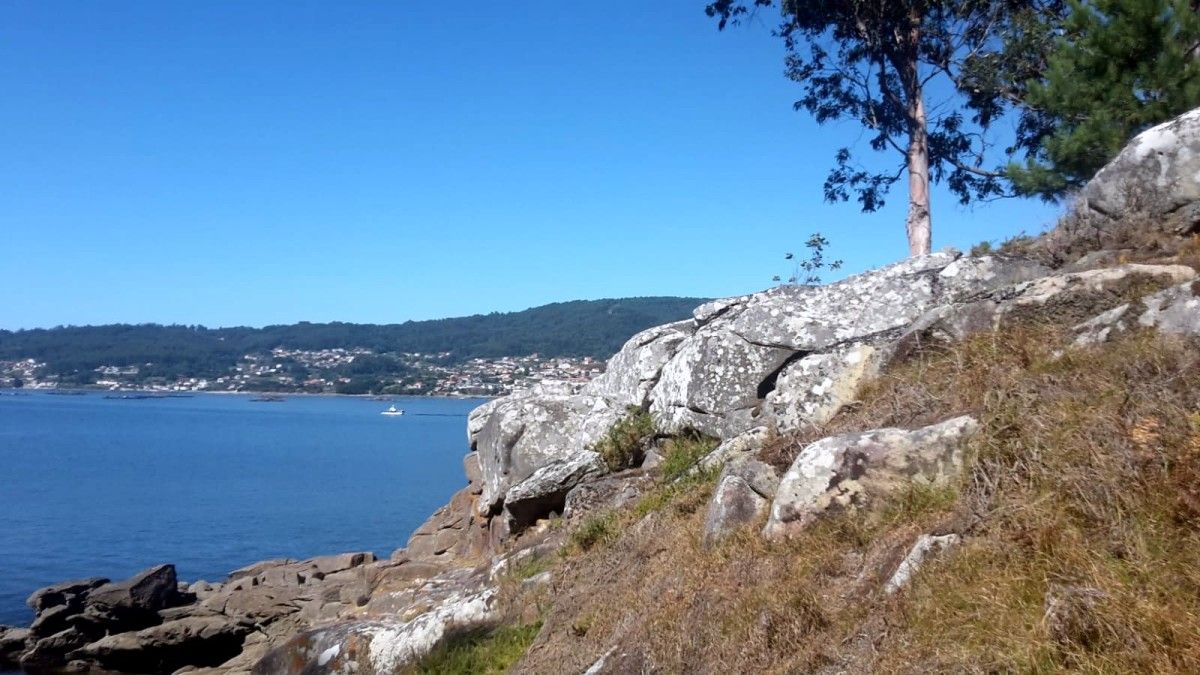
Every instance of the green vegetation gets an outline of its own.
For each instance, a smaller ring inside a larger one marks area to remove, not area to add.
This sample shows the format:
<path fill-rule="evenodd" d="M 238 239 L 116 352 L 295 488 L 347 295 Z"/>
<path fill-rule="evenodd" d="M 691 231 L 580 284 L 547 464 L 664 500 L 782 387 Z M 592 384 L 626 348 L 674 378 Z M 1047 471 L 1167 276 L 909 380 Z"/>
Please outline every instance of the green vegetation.
<path fill-rule="evenodd" d="M 69 383 L 86 384 L 96 378 L 92 370 L 100 366 L 139 366 L 141 378 L 215 377 L 226 373 L 244 354 L 261 354 L 277 347 L 302 350 L 362 347 L 377 352 L 437 353 L 450 351 L 449 364 L 471 359 L 539 354 L 545 357 L 571 356 L 605 358 L 616 352 L 627 338 L 645 328 L 686 318 L 703 299 L 691 298 L 653 297 L 556 303 L 518 312 L 385 325 L 336 323 L 208 329 L 202 326 L 122 325 L 67 327 L 0 332 L 0 361 L 33 358 L 47 363 L 47 374 L 59 374 Z M 396 374 L 401 365 L 391 358 L 366 358 L 345 375 L 359 378 L 363 386 L 351 385 L 351 389 L 368 389 L 373 377 Z"/>
<path fill-rule="evenodd" d="M 528 625 L 512 627 L 501 627 L 487 633 L 467 634 L 446 640 L 406 672 L 411 674 L 446 675 L 498 675 L 506 672 L 522 657 L 541 629 L 541 621 Z"/>
<path fill-rule="evenodd" d="M 617 537 L 619 530 L 619 520 L 617 514 L 612 511 L 591 516 L 571 533 L 568 541 L 570 548 L 580 551 L 587 551 L 600 544 L 608 544 Z"/>
<path fill-rule="evenodd" d="M 553 561 L 551 557 L 546 555 L 533 555 L 525 558 L 511 566 L 504 574 L 509 578 L 518 581 L 523 581 L 534 577 L 550 569 L 553 565 Z"/>
<path fill-rule="evenodd" d="M 1009 171 L 1019 193 L 1054 199 L 1083 184 L 1120 151 L 1133 135 L 1200 105 L 1200 59 L 1196 59 L 1200 38 L 1200 14 L 1192 0 L 1095 0 L 1091 2 L 1072 2 L 1043 76 L 1030 84 L 1026 104 L 1039 118 L 1044 130 L 1034 153 L 1024 165 L 1014 165 Z"/>
<path fill-rule="evenodd" d="M 616 422 L 601 441 L 597 443 L 594 449 L 601 457 L 611 471 L 619 471 L 639 464 L 644 455 L 646 443 L 652 438 L 655 432 L 655 426 L 651 413 L 636 406 L 630 406 L 627 410 L 626 416 Z"/>
<path fill-rule="evenodd" d="M 664 459 L 659 467 L 663 482 L 672 482 L 682 477 L 696 466 L 697 462 L 715 449 L 720 442 L 716 439 L 693 432 L 688 432 L 669 439 L 663 446 L 662 451 Z"/>

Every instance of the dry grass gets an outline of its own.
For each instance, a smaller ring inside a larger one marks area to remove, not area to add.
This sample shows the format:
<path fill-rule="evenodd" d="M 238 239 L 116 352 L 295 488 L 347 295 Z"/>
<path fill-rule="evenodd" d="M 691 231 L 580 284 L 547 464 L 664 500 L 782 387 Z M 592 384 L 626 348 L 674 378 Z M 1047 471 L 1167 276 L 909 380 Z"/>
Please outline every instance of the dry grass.
<path fill-rule="evenodd" d="M 915 427 L 969 411 L 980 418 L 983 430 L 972 443 L 973 468 L 958 486 L 945 490 L 913 489 L 864 514 L 835 516 L 784 543 L 764 542 L 754 526 L 709 549 L 699 543 L 711 483 L 696 482 L 666 496 L 659 508 L 621 512 L 605 543 L 563 561 L 543 634 L 518 670 L 543 673 L 584 666 L 614 643 L 641 650 L 662 672 L 1043 672 L 1072 669 L 1088 672 L 1200 672 L 1200 361 L 1195 345 L 1135 333 L 1114 344 L 1055 356 L 1066 341 L 1054 329 L 1042 327 L 977 336 L 958 345 L 914 354 L 863 389 L 856 406 L 805 437 L 779 440 L 772 449 L 778 462 L 788 460 L 810 437 L 883 426 Z M 964 545 L 921 569 L 907 592 L 890 598 L 878 590 L 917 533 L 962 532 Z M 1075 591 L 1086 600 L 1047 614 L 1047 602 Z"/>

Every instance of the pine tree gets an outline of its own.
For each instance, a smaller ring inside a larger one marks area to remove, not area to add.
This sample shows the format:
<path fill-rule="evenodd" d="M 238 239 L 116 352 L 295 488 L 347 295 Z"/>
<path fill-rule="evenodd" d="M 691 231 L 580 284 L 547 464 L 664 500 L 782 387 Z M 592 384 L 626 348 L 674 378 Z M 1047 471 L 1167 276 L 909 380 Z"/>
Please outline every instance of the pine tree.
<path fill-rule="evenodd" d="M 1044 78 L 1030 83 L 1025 102 L 1030 116 L 1038 117 L 1043 131 L 1025 164 L 1012 164 L 1008 170 L 1016 192 L 1055 201 L 1087 181 L 1122 149 L 1133 135 L 1200 105 L 1200 19 L 1196 0 L 1071 0 L 1061 39 L 1051 53 Z"/>

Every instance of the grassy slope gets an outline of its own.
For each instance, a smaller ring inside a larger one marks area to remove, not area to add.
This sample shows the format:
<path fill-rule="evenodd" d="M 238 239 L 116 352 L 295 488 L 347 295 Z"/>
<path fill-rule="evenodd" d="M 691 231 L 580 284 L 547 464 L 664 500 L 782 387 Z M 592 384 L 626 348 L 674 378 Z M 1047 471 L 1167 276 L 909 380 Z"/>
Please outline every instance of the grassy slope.
<path fill-rule="evenodd" d="M 911 427 L 969 411 L 980 417 L 984 431 L 973 441 L 973 467 L 952 490 L 913 489 L 867 511 L 830 517 L 789 543 L 766 543 L 752 528 L 709 550 L 698 543 L 713 477 L 701 477 L 680 488 L 657 490 L 637 508 L 603 516 L 605 523 L 585 522 L 587 546 L 575 545 L 554 570 L 556 579 L 542 634 L 517 670 L 524 672 L 580 671 L 615 642 L 642 651 L 665 672 L 872 672 L 987 671 L 1200 672 L 1200 361 L 1195 345 L 1148 334 L 1132 335 L 1112 344 L 1056 356 L 1065 339 L 1051 327 L 977 336 L 957 346 L 910 356 L 861 392 L 859 406 L 805 437 L 779 439 L 770 450 L 784 464 L 813 436 L 891 425 Z M 923 568 L 908 591 L 892 598 L 879 593 L 880 584 L 919 533 L 964 533 L 965 544 Z M 1094 589 L 1094 600 L 1057 623 L 1046 619 L 1046 600 L 1062 587 Z"/>

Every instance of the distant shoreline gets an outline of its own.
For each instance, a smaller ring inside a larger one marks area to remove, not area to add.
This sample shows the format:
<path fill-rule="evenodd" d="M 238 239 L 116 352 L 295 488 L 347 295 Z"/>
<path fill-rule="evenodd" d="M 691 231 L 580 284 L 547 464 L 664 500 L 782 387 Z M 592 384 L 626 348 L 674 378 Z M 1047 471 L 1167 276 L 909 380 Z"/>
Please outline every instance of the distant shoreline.
<path fill-rule="evenodd" d="M 334 392 L 288 392 L 247 390 L 231 391 L 188 390 L 176 391 L 167 391 L 140 389 L 119 389 L 115 390 L 80 387 L 72 388 L 0 388 L 0 393 L 9 394 L 31 394 L 38 393 L 52 395 L 111 394 L 146 394 L 164 398 L 200 395 L 247 396 L 312 397 L 340 397 L 373 400 L 384 400 L 397 398 L 462 400 L 467 399 L 491 399 L 500 398 L 505 395 L 421 394 L 386 394 L 382 395 L 364 394 L 342 394 Z"/>

